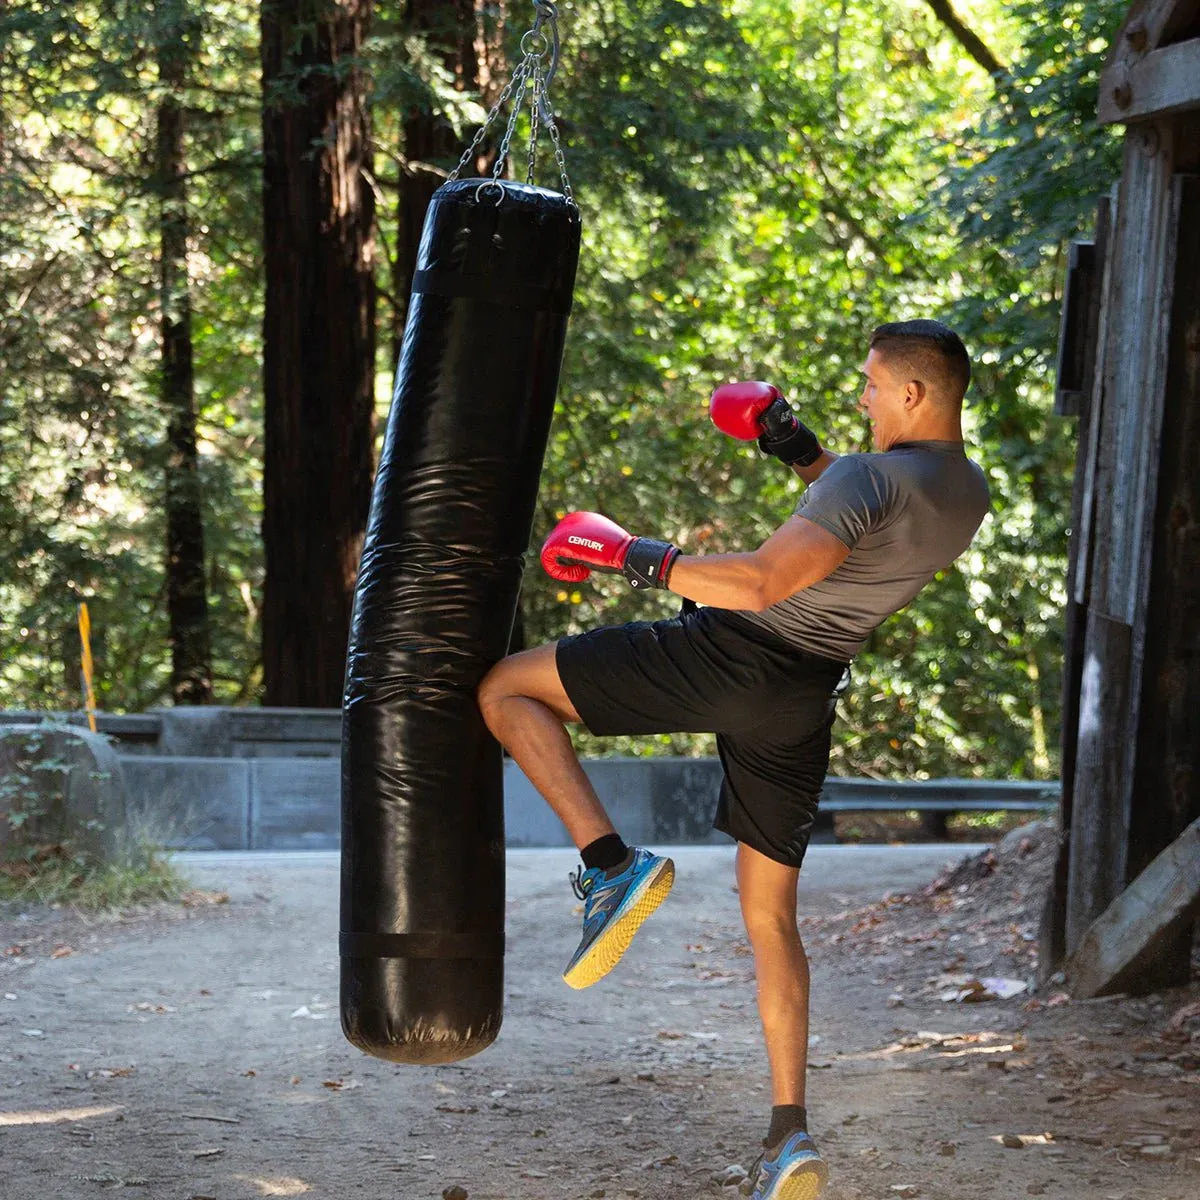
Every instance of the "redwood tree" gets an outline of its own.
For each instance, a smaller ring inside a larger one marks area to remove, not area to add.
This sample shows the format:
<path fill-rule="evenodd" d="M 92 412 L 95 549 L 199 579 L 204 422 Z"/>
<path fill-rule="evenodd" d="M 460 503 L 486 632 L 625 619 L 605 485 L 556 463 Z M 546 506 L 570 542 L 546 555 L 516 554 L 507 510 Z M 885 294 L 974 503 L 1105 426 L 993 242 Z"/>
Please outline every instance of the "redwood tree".
<path fill-rule="evenodd" d="M 261 11 L 263 83 L 265 316 L 264 321 L 265 457 L 263 535 L 266 572 L 263 606 L 263 666 L 266 704 L 290 706 L 337 706 L 340 702 L 353 587 L 368 510 L 372 470 L 375 294 L 373 275 L 373 197 L 368 178 L 371 165 L 365 79 L 358 61 L 371 18 L 371 0 L 263 0 Z"/>
<path fill-rule="evenodd" d="M 172 697 L 177 704 L 202 704 L 212 700 L 212 661 L 205 572 L 205 546 L 197 452 L 191 312 L 187 257 L 189 227 L 186 184 L 184 91 L 195 52 L 200 28 L 186 0 L 172 0 L 160 6 L 161 24 L 157 32 L 156 59 L 162 92 L 156 108 L 156 156 L 154 185 L 160 198 L 159 221 L 160 244 L 159 275 L 161 356 L 160 397 L 167 420 L 165 483 L 166 552 L 165 586 L 172 658 Z"/>

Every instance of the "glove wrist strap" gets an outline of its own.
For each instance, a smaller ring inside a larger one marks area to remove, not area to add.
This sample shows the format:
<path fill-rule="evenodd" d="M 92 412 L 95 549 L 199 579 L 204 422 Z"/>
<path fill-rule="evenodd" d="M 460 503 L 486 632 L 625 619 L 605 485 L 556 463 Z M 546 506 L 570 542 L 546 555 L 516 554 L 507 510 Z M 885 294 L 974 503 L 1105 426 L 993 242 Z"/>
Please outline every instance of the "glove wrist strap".
<path fill-rule="evenodd" d="M 783 437 L 775 438 L 764 435 L 759 439 L 759 447 L 764 453 L 775 456 L 787 465 L 805 467 L 810 465 L 820 457 L 823 451 L 814 433 L 798 421 L 795 430 Z"/>
<path fill-rule="evenodd" d="M 621 571 L 632 587 L 639 590 L 650 588 L 667 589 L 671 568 L 681 551 L 671 543 L 643 537 L 633 539 Z"/>

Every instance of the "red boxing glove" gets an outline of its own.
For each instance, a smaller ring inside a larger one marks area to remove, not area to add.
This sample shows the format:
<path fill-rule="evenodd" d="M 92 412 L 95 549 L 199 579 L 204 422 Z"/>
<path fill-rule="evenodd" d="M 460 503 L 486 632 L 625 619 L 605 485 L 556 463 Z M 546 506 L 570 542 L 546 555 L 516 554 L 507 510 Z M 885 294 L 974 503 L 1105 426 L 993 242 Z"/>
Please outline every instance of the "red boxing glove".
<path fill-rule="evenodd" d="M 749 381 L 724 384 L 713 392 L 710 403 L 710 413 L 713 423 L 726 434 L 742 440 L 756 440 L 765 432 L 761 422 L 764 413 L 778 400 L 786 407 L 778 387 L 763 382 Z"/>
<path fill-rule="evenodd" d="M 820 457 L 821 447 L 814 433 L 799 421 L 777 387 L 757 380 L 722 385 L 715 390 L 710 400 L 710 414 L 714 424 L 724 432 L 741 440 L 757 440 L 762 451 L 772 455 L 789 465 L 807 466 Z"/>
<path fill-rule="evenodd" d="M 542 545 L 541 562 L 547 573 L 559 581 L 575 583 L 585 581 L 592 571 L 623 574 L 634 588 L 666 588 L 671 568 L 680 551 L 669 543 L 634 536 L 606 517 L 592 512 L 573 512 L 560 520 Z"/>

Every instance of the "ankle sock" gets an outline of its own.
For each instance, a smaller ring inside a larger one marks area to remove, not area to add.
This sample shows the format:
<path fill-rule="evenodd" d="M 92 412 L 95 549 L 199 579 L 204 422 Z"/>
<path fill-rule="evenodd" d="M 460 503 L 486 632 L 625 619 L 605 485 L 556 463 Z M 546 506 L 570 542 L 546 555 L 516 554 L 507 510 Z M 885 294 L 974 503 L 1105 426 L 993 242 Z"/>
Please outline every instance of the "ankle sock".
<path fill-rule="evenodd" d="M 614 833 L 598 838 L 581 849 L 580 853 L 585 869 L 599 868 L 607 871 L 622 864 L 629 854 L 629 848 L 618 834 Z"/>
<path fill-rule="evenodd" d="M 772 1149 L 779 1145 L 792 1134 L 798 1131 L 807 1132 L 807 1115 L 805 1106 L 793 1105 L 777 1105 L 772 1108 L 771 1122 L 768 1133 L 763 1143 L 765 1148 Z"/>

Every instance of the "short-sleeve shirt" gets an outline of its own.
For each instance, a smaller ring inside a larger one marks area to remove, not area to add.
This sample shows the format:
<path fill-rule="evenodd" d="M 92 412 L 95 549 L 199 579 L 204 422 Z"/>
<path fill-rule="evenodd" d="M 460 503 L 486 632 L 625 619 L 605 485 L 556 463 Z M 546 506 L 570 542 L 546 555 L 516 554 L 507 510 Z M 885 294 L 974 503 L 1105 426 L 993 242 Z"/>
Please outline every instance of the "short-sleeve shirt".
<path fill-rule="evenodd" d="M 851 549 L 847 558 L 827 577 L 762 611 L 739 611 L 738 616 L 765 627 L 804 652 L 846 661 L 860 651 L 873 630 L 889 616 L 907 605 L 926 584 L 966 549 L 990 508 L 989 492 L 983 472 L 967 457 L 961 441 L 914 441 L 899 444 L 884 452 L 839 456 L 804 492 L 794 512 L 829 531 Z"/>

